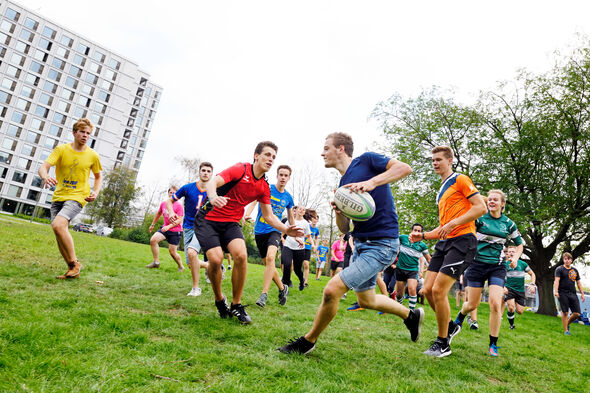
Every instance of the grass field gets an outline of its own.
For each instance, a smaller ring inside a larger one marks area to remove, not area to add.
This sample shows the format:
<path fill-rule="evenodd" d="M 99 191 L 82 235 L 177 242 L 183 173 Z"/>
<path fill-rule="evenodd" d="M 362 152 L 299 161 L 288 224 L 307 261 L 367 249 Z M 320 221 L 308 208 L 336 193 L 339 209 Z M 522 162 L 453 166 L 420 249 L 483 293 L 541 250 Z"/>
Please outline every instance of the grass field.
<path fill-rule="evenodd" d="M 189 299 L 186 294 L 190 289 L 190 272 L 178 273 L 172 259 L 162 250 L 162 267 L 157 270 L 144 269 L 152 259 L 148 246 L 73 232 L 79 257 L 84 266 L 80 280 L 60 281 L 53 278 L 65 271 L 49 226 L 2 220 L 0 224 L 0 391 L 5 392 L 390 392 L 576 392 L 590 391 L 590 328 L 578 325 L 572 327 L 572 337 L 563 336 L 559 319 L 527 313 L 516 320 L 517 330 L 510 331 L 504 318 L 499 344 L 501 357 L 491 359 L 488 354 L 487 303 L 480 307 L 480 332 L 464 331 L 453 340 L 453 355 L 443 359 L 431 359 L 422 354 L 436 335 L 434 314 L 427 306 L 423 333 L 419 343 L 412 343 L 401 320 L 389 315 L 380 316 L 374 311 L 345 311 L 355 298 L 352 293 L 341 304 L 339 313 L 308 356 L 285 356 L 275 349 L 310 328 L 326 279 L 310 281 L 310 288 L 300 293 L 294 288 L 285 307 L 277 306 L 277 287 L 271 287 L 267 308 L 261 309 L 254 305 L 261 287 L 262 266 L 250 264 L 244 299 L 254 323 L 241 327 L 235 319 L 222 320 L 217 316 L 211 290 L 202 279 L 203 296 Z M 223 283 L 225 294 L 231 294 L 230 282 L 227 278 Z"/>

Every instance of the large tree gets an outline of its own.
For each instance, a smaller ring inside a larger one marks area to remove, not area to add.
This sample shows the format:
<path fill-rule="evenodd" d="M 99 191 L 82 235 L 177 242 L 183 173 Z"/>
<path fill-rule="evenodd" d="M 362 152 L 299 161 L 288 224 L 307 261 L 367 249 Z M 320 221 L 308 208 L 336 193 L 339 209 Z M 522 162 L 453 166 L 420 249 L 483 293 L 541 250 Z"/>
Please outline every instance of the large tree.
<path fill-rule="evenodd" d="M 132 216 L 133 211 L 132 207 L 132 203 L 135 198 L 139 196 L 140 188 L 135 186 L 135 179 L 136 173 L 128 167 L 117 167 L 106 173 L 103 187 L 96 201 L 87 205 L 87 212 L 93 218 L 103 222 L 110 227 L 120 227 L 126 224 L 128 217 Z"/>
<path fill-rule="evenodd" d="M 380 120 L 394 154 L 407 159 L 416 173 L 397 194 L 402 215 L 408 215 L 413 220 L 431 220 L 433 215 L 434 195 L 440 181 L 433 176 L 429 160 L 429 151 L 432 146 L 440 144 L 450 145 L 456 154 L 455 169 L 469 175 L 482 192 L 495 188 L 503 189 L 508 195 L 507 215 L 517 223 L 525 241 L 525 252 L 536 275 L 540 301 L 538 312 L 555 316 L 555 305 L 552 293 L 553 274 L 562 251 L 568 250 L 583 263 L 582 256 L 590 250 L 590 50 L 585 46 L 559 58 L 551 70 L 541 75 L 521 71 L 513 82 L 501 84 L 496 91 L 482 93 L 474 105 L 457 104 L 451 94 L 434 89 L 423 93 L 416 99 L 404 100 L 397 96 L 378 105 L 373 115 Z"/>

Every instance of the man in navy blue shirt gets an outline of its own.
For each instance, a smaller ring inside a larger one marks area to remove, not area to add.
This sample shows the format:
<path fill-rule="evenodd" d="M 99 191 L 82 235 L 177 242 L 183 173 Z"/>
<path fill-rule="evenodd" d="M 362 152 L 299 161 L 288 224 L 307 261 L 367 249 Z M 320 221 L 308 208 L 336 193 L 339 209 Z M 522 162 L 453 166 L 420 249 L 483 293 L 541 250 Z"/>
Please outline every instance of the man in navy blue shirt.
<path fill-rule="evenodd" d="M 379 273 L 394 262 L 399 246 L 399 236 L 397 215 L 389 184 L 408 176 L 412 171 L 409 165 L 376 153 L 367 152 L 353 160 L 353 141 L 349 135 L 342 133 L 331 133 L 326 139 L 322 154 L 326 168 L 336 168 L 342 176 L 339 186 L 346 186 L 353 192 L 368 192 L 375 201 L 376 211 L 372 219 L 362 222 L 355 222 L 352 234 L 356 246 L 349 267 L 333 277 L 327 284 L 324 290 L 322 303 L 317 313 L 311 330 L 303 336 L 291 341 L 277 350 L 281 352 L 306 354 L 313 350 L 318 337 L 333 319 L 338 309 L 339 300 L 350 289 L 355 290 L 360 307 L 397 315 L 402 318 L 410 333 L 412 342 L 418 340 L 424 316 L 423 309 L 410 310 L 387 296 L 375 292 L 376 280 Z M 339 211 L 332 202 L 337 224 L 342 233 L 348 233 L 350 229 L 350 220 Z"/>

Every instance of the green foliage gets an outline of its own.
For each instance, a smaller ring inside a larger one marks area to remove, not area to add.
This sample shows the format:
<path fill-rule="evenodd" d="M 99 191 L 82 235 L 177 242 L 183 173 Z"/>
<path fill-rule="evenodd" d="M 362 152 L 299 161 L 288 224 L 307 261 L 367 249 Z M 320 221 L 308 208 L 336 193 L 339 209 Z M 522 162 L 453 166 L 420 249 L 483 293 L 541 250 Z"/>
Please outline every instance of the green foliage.
<path fill-rule="evenodd" d="M 33 220 L 35 222 L 49 224 L 51 223 L 51 220 L 49 219 L 39 217 L 35 217 Z M 14 214 L 11 216 L 18 218 L 28 220 L 32 219 L 30 215 L 18 214 Z"/>
<path fill-rule="evenodd" d="M 394 193 L 398 200 L 401 225 L 405 227 L 413 221 L 424 222 L 426 228 L 437 227 L 434 199 L 441 181 L 430 168 L 430 149 L 437 145 L 449 145 L 455 153 L 454 169 L 471 177 L 483 195 L 490 189 L 502 189 L 508 196 L 506 214 L 516 222 L 525 240 L 525 251 L 537 276 L 541 301 L 540 313 L 555 314 L 551 287 L 555 266 L 553 259 L 557 252 L 567 248 L 577 258 L 590 251 L 590 126 L 590 50 L 585 46 L 560 58 L 552 70 L 542 75 L 521 72 L 514 82 L 501 84 L 495 92 L 482 92 L 477 103 L 471 106 L 456 103 L 451 92 L 444 92 L 434 88 L 424 92 L 417 97 L 405 100 L 397 95 L 377 106 L 372 115 L 380 121 L 389 142 L 388 152 L 408 163 L 414 168 L 414 174 L 403 181 Z"/>
<path fill-rule="evenodd" d="M 104 222 L 108 226 L 113 228 L 123 226 L 132 212 L 131 203 L 140 195 L 140 188 L 135 186 L 135 172 L 129 168 L 121 166 L 113 169 L 104 175 L 104 184 L 97 200 L 87 205 L 86 212 L 95 220 Z"/>
<path fill-rule="evenodd" d="M 380 315 L 370 310 L 351 312 L 344 310 L 356 299 L 352 292 L 340 304 L 336 317 L 320 338 L 315 350 L 307 356 L 284 356 L 275 350 L 293 337 L 301 335 L 310 328 L 327 279 L 311 280 L 308 290 L 291 292 L 285 308 L 277 305 L 277 287 L 271 287 L 267 308 L 261 309 L 253 305 L 262 287 L 263 267 L 250 264 L 243 299 L 253 320 L 251 326 L 240 326 L 235 319 L 219 319 L 213 301 L 213 295 L 201 272 L 202 297 L 194 298 L 185 296 L 191 286 L 190 272 L 177 273 L 176 265 L 166 253 L 161 253 L 161 269 L 147 269 L 143 267 L 152 257 L 148 246 L 82 233 L 73 233 L 78 256 L 84 265 L 80 279 L 63 282 L 53 277 L 66 271 L 50 227 L 20 222 L 7 222 L 0 225 L 0 362 L 0 392 L 245 392 L 579 392 L 587 385 L 589 374 L 587 363 L 571 359 L 586 359 L 590 345 L 590 328 L 573 324 L 571 337 L 562 335 L 560 319 L 526 312 L 516 318 L 516 330 L 508 330 L 504 319 L 499 341 L 501 357 L 494 359 L 487 354 L 489 309 L 485 302 L 479 309 L 480 332 L 464 330 L 453 341 L 453 355 L 444 359 L 429 359 L 422 354 L 436 334 L 435 314 L 425 305 L 426 316 L 420 342 L 412 343 L 401 320 L 391 315 Z M 228 277 L 223 282 L 223 292 L 231 300 L 231 283 Z M 558 370 L 567 365 L 567 380 Z"/>

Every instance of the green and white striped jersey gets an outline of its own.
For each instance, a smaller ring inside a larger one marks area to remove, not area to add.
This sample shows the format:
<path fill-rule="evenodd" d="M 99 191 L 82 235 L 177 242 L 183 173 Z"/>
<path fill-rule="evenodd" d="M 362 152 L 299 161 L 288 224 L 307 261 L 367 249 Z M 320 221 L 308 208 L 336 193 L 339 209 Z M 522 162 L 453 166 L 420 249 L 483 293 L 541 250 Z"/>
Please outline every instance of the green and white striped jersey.
<path fill-rule="evenodd" d="M 422 241 L 414 243 L 411 243 L 408 235 L 400 235 L 399 239 L 400 243 L 400 247 L 397 265 L 397 269 L 398 268 L 409 271 L 419 271 L 419 259 L 421 256 L 429 254 L 427 245 Z"/>
<path fill-rule="evenodd" d="M 523 243 L 521 236 L 514 222 L 503 214 L 498 218 L 493 218 L 489 212 L 475 221 L 476 229 L 476 236 L 478 241 L 477 252 L 475 259 L 480 262 L 492 264 L 496 264 L 503 263 L 504 257 L 503 249 L 505 244 L 508 240 L 512 240 L 516 246 Z"/>
<path fill-rule="evenodd" d="M 514 290 L 518 292 L 525 292 L 525 273 L 527 273 L 531 270 L 527 263 L 519 259 L 517 265 L 514 269 L 509 266 L 510 260 L 505 262 L 507 270 L 505 286 Z"/>

